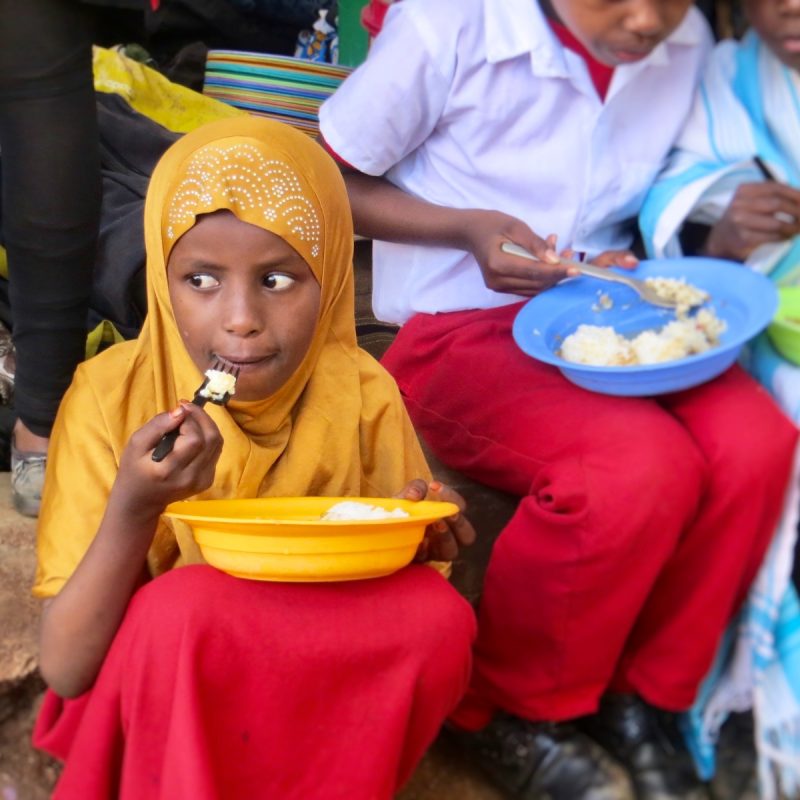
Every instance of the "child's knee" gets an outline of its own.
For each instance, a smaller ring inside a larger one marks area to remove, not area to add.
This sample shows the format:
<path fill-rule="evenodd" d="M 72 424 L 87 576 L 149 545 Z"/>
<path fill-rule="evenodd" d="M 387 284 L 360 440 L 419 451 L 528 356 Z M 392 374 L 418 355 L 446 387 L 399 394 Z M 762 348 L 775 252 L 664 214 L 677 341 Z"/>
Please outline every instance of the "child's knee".
<path fill-rule="evenodd" d="M 764 395 L 764 402 L 753 403 L 744 416 L 736 420 L 727 420 L 716 425 L 710 425 L 705 434 L 704 448 L 712 476 L 733 486 L 746 487 L 761 482 L 769 484 L 781 483 L 788 477 L 798 440 L 798 427 L 770 400 Z"/>
<path fill-rule="evenodd" d="M 690 436 L 676 424 L 662 427 L 649 427 L 639 431 L 632 427 L 624 441 L 610 441 L 589 447 L 583 452 L 567 459 L 562 459 L 541 469 L 533 482 L 530 493 L 542 511 L 570 516 L 577 524 L 585 517 L 604 518 L 606 524 L 630 527 L 657 514 L 686 521 L 694 515 L 707 480 L 705 460 Z"/>
<path fill-rule="evenodd" d="M 144 618 L 150 626 L 155 619 L 162 635 L 167 628 L 184 625 L 187 621 L 205 617 L 213 618 L 212 609 L 219 609 L 221 600 L 224 596 L 225 584 L 235 579 L 205 564 L 198 564 L 173 569 L 166 573 L 155 578 L 139 589 L 132 599 L 125 617 Z"/>
<path fill-rule="evenodd" d="M 394 603 L 398 612 L 398 625 L 408 625 L 407 629 L 400 632 L 402 639 L 417 639 L 415 647 L 435 653 L 443 647 L 468 653 L 476 634 L 476 621 L 474 611 L 470 605 L 446 579 L 428 565 L 412 565 L 396 575 L 398 586 Z M 424 617 L 419 625 L 418 608 L 425 608 Z"/>
<path fill-rule="evenodd" d="M 797 444 L 798 432 L 794 424 L 786 417 L 780 420 L 774 420 L 762 425 L 757 421 L 742 426 L 743 430 L 736 437 L 737 441 L 728 443 L 729 451 L 723 453 L 714 466 L 715 471 L 731 486 L 738 487 L 741 492 L 758 485 L 782 487 L 789 478 Z"/>

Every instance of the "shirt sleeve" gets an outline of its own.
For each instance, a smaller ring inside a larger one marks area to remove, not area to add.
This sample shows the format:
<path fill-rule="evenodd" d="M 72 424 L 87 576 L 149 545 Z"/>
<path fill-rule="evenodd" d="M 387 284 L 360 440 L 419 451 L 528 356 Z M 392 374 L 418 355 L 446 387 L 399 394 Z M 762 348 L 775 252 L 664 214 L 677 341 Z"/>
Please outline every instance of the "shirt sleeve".
<path fill-rule="evenodd" d="M 364 173 L 377 176 L 384 174 L 428 138 L 443 115 L 455 67 L 455 49 L 456 31 L 436 29 L 441 26 L 412 0 L 406 0 L 390 7 L 384 28 L 374 42 L 366 62 L 352 73 L 320 109 L 320 131 L 327 144 L 341 159 Z"/>
<path fill-rule="evenodd" d="M 75 570 L 91 544 L 104 513 L 107 499 L 117 471 L 117 461 L 113 452 L 105 420 L 89 381 L 82 376 L 79 369 L 76 378 L 63 399 L 52 434 L 49 450 L 45 486 L 37 534 L 37 568 L 33 594 L 38 597 L 50 597 L 57 594 Z"/>

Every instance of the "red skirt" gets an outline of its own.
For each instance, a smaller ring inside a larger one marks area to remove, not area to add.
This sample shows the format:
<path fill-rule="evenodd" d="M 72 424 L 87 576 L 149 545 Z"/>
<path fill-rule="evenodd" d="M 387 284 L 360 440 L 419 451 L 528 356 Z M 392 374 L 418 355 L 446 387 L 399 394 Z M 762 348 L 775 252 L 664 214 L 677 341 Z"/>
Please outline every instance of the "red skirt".
<path fill-rule="evenodd" d="M 409 776 L 466 689 L 475 624 L 472 609 L 438 573 L 416 564 L 386 578 L 331 584 L 280 584 L 238 580 L 204 565 L 177 569 L 149 583 L 135 595 L 92 690 L 68 702 L 48 691 L 34 734 L 34 744 L 66 762 L 54 796 L 61 800 L 133 800 L 301 798 L 390 798 Z"/>

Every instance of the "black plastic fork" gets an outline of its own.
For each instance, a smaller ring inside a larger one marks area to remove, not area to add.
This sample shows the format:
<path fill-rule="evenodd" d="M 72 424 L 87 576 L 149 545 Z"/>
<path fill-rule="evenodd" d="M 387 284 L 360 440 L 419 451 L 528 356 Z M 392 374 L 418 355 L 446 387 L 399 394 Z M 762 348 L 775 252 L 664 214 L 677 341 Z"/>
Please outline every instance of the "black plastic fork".
<path fill-rule="evenodd" d="M 172 450 L 176 440 L 180 433 L 181 426 L 178 427 L 164 434 L 152 452 L 152 461 L 161 462 Z M 230 393 L 226 393 L 219 398 L 213 398 L 204 392 L 210 379 L 207 375 L 203 382 L 196 391 L 191 402 L 199 407 L 203 407 L 209 401 L 218 405 L 225 405 L 231 397 Z M 217 358 L 209 369 L 216 371 L 232 374 L 234 378 L 238 378 L 240 368 Z"/>

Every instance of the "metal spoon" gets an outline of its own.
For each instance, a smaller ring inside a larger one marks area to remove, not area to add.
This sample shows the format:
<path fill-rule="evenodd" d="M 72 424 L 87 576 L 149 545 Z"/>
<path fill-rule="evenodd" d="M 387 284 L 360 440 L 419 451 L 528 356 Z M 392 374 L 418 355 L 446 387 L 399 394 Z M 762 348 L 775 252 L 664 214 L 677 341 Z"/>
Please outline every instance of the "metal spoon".
<path fill-rule="evenodd" d="M 656 291 L 641 280 L 619 274 L 608 269 L 594 266 L 589 264 L 568 259 L 561 258 L 559 263 L 564 266 L 573 268 L 585 275 L 607 281 L 624 284 L 636 291 L 643 300 L 653 305 L 674 310 L 680 305 L 675 301 L 660 296 Z M 540 261 L 536 257 L 524 248 L 512 242 L 504 242 L 500 247 L 503 252 L 531 260 Z"/>

